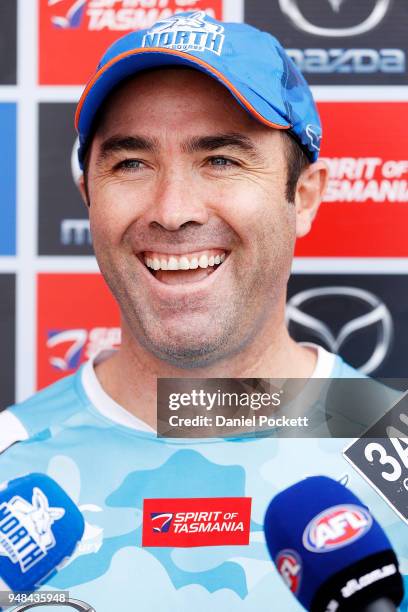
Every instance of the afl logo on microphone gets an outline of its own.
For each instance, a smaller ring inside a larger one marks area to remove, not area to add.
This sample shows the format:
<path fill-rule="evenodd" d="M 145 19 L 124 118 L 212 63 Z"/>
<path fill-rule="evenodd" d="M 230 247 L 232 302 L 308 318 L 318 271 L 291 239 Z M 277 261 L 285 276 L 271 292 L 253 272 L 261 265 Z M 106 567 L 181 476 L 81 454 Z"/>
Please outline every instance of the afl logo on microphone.
<path fill-rule="evenodd" d="M 372 518 L 368 510 L 360 506 L 354 505 L 338 505 L 327 509 L 315 517 L 307 526 L 303 535 L 303 544 L 306 549 L 312 552 L 322 553 L 331 551 L 348 545 L 360 538 L 371 528 L 372 522 Z"/>
<path fill-rule="evenodd" d="M 275 560 L 275 563 L 278 571 L 288 587 L 295 596 L 299 590 L 302 572 L 301 560 L 294 550 L 285 549 L 279 552 Z"/>

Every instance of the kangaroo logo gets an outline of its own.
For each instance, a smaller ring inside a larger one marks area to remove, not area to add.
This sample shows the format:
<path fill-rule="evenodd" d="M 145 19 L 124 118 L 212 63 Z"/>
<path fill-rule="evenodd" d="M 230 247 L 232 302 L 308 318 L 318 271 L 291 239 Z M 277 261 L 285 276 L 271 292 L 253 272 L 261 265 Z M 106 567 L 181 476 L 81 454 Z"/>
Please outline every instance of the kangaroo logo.
<path fill-rule="evenodd" d="M 199 51 L 201 52 L 210 51 L 220 56 L 225 38 L 224 33 L 224 28 L 218 24 L 207 21 L 207 14 L 203 11 L 198 11 L 187 16 L 176 15 L 158 22 L 143 36 L 142 47 L 157 47 L 173 49 L 183 51 Z"/>
<path fill-rule="evenodd" d="M 203 29 L 209 32 L 216 32 L 223 30 L 222 26 L 205 21 L 206 15 L 204 11 L 199 11 L 187 17 L 176 15 L 168 19 L 162 20 L 157 22 L 153 29 L 158 32 L 163 31 L 175 30 L 177 31 L 182 29 L 193 31 L 199 29 Z"/>
<path fill-rule="evenodd" d="M 50 507 L 46 496 L 39 488 L 34 487 L 31 503 L 19 496 L 14 496 L 11 500 L 0 505 L 0 555 L 8 556 L 13 563 L 19 563 L 22 572 L 26 572 L 46 555 L 48 550 L 54 547 L 56 542 L 52 530 L 52 525 L 66 514 L 64 508 L 58 508 Z"/>

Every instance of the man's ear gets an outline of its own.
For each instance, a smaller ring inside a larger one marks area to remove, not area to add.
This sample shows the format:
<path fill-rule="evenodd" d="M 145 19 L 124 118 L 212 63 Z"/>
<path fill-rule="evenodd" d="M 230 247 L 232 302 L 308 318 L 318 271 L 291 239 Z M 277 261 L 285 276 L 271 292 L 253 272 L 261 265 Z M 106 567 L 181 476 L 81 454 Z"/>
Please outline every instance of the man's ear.
<path fill-rule="evenodd" d="M 296 214 L 296 236 L 299 238 L 304 236 L 310 231 L 314 218 L 316 215 L 327 185 L 329 176 L 329 170 L 327 165 L 324 161 L 319 160 L 306 168 L 300 175 L 296 188 L 295 202 Z"/>
<path fill-rule="evenodd" d="M 90 205 L 89 196 L 88 190 L 86 186 L 85 180 L 84 173 L 82 173 L 79 178 L 77 184 L 79 190 L 83 201 L 87 207 L 88 209 Z"/>

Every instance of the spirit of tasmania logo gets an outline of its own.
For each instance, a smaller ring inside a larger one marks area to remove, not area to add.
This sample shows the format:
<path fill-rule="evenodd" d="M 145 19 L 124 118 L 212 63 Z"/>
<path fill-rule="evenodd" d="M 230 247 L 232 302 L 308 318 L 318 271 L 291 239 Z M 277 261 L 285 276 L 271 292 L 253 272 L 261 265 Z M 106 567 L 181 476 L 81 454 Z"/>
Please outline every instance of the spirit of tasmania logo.
<path fill-rule="evenodd" d="M 142 545 L 148 547 L 185 547 L 206 546 L 249 545 L 251 498 L 170 498 L 168 499 L 145 499 L 143 510 L 143 530 Z"/>
<path fill-rule="evenodd" d="M 363 507 L 349 504 L 350 505 L 339 505 L 327 509 L 310 521 L 305 530 L 303 536 L 303 544 L 310 552 L 323 553 L 349 545 L 366 534 L 372 525 L 372 518 L 368 510 Z"/>
<path fill-rule="evenodd" d="M 39 85 L 83 85 L 89 80 L 106 49 L 121 36 L 129 32 L 153 29 L 156 23 L 165 29 L 151 35 L 153 40 L 168 41 L 167 47 L 177 38 L 177 49 L 207 48 L 217 53 L 222 48 L 223 34 L 217 30 L 215 24 L 203 19 L 203 14 L 219 19 L 223 18 L 223 0 L 38 0 L 39 8 Z M 184 26 L 181 21 L 175 23 L 171 20 L 174 15 L 186 18 L 184 13 L 196 14 L 193 22 Z M 181 30 L 176 33 L 174 28 L 179 26 Z"/>
<path fill-rule="evenodd" d="M 48 0 L 48 6 L 51 7 L 58 4 L 58 11 L 63 14 L 51 15 L 51 22 L 56 27 L 65 29 L 68 28 L 77 28 L 81 25 L 85 7 L 87 0 L 71 0 L 68 2 L 65 0 Z"/>
<path fill-rule="evenodd" d="M 50 21 L 54 28 L 68 30 L 84 28 L 90 31 L 98 31 L 105 30 L 122 32 L 147 28 L 158 20 L 167 19 L 176 12 L 184 12 L 196 9 L 204 4 L 202 0 L 47 0 Z M 214 17 L 216 12 L 212 6 L 215 0 L 208 0 L 205 10 Z M 220 4 L 220 0 L 216 0 L 216 4 Z"/>
<path fill-rule="evenodd" d="M 44 558 L 49 550 L 55 546 L 55 539 L 51 528 L 54 522 L 62 518 L 65 513 L 65 509 L 50 507 L 46 496 L 39 488 L 34 487 L 31 503 L 20 496 L 14 496 L 11 500 L 0 505 L 0 555 L 7 556 L 14 564 L 19 563 L 21 572 L 26 573 L 36 564 Z"/>
<path fill-rule="evenodd" d="M 173 513 L 151 513 L 152 528 L 154 532 L 162 533 L 166 533 L 169 531 L 174 515 Z"/>
<path fill-rule="evenodd" d="M 89 330 L 83 329 L 49 330 L 47 334 L 46 347 L 52 351 L 49 357 L 49 364 L 55 369 L 62 372 L 68 372 L 76 369 L 84 359 L 89 359 L 102 350 L 116 348 L 120 343 L 120 328 L 112 328 L 96 327 Z"/>

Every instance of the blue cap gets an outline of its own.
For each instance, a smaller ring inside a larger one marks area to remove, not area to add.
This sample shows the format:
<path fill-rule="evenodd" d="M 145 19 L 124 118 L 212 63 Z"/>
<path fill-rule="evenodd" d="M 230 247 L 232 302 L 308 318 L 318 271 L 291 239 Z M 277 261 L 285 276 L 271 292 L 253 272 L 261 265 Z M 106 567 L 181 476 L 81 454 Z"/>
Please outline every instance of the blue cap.
<path fill-rule="evenodd" d="M 149 28 L 125 35 L 110 46 L 102 58 L 94 75 L 87 84 L 78 104 L 75 121 L 80 143 L 78 154 L 81 167 L 97 112 L 112 89 L 126 78 L 143 70 L 165 66 L 187 66 L 209 75 L 226 87 L 244 109 L 260 122 L 271 128 L 289 130 L 312 162 L 318 158 L 321 136 L 321 123 L 310 89 L 305 80 L 276 38 L 244 23 L 224 23 L 209 16 L 203 11 L 180 13 L 157 22 Z"/>

